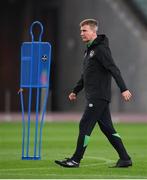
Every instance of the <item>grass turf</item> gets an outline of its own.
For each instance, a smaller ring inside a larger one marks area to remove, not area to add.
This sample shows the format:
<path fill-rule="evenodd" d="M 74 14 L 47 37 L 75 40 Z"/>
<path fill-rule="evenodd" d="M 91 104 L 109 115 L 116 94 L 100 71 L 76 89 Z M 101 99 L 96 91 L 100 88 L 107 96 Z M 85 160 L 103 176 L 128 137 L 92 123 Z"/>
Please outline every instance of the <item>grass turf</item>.
<path fill-rule="evenodd" d="M 147 178 L 147 138 L 146 134 L 147 130 L 147 124 L 141 124 L 137 123 L 131 124 L 114 124 L 116 129 L 122 137 L 124 143 L 132 158 L 133 162 L 133 167 L 115 169 L 117 168 L 109 168 L 109 166 L 113 165 L 118 158 L 117 154 L 108 142 L 97 126 L 95 128 L 91 136 L 89 144 L 87 150 L 81 163 L 80 168 L 72 169 L 64 168 L 57 166 L 54 162 L 55 159 L 61 159 L 65 157 L 70 157 L 75 149 L 76 142 L 78 131 L 78 124 L 74 122 L 59 123 L 55 122 L 45 122 L 43 130 L 42 155 L 42 160 L 35 160 L 37 161 L 29 160 L 21 160 L 21 150 L 22 132 L 21 123 L 17 122 L 1 122 L 0 125 L 0 178 L 15 179 L 26 179 L 24 178 L 33 179 L 33 178 L 40 179 L 44 178 L 53 179 L 102 179 L 107 178 L 111 179 L 113 178 L 117 179 L 121 178 L 132 179 L 138 178 L 137 179 Z M 33 139 L 33 133 L 31 136 L 31 142 Z"/>

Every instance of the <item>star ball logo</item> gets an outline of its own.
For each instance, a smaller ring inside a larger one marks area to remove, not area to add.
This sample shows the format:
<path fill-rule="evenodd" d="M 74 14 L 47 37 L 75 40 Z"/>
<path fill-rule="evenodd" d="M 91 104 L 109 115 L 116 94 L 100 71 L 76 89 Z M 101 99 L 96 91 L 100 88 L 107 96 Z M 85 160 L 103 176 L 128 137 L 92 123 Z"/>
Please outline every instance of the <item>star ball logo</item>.
<path fill-rule="evenodd" d="M 45 55 L 42 56 L 42 61 L 45 61 L 43 62 L 47 61 L 47 56 Z"/>

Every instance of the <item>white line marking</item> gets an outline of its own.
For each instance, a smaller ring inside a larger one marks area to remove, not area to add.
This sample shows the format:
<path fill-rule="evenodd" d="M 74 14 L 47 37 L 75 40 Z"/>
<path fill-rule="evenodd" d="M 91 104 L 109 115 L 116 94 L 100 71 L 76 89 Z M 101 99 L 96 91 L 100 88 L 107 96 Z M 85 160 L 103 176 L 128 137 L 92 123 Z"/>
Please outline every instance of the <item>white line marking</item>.
<path fill-rule="evenodd" d="M 86 175 L 82 174 L 83 175 L 79 174 L 63 175 L 57 174 L 53 174 L 55 173 L 49 174 L 46 173 L 38 175 L 38 177 L 46 176 L 51 177 L 49 176 L 64 177 L 70 178 L 70 176 L 73 176 L 73 178 L 77 177 L 81 177 L 82 178 L 86 177 L 87 180 L 89 178 L 87 177 L 92 178 L 99 178 L 97 177 L 101 178 L 102 177 L 103 179 L 107 177 L 109 177 L 110 180 L 110 175 L 102 175 L 98 174 L 92 175 L 84 174 Z M 136 176 L 123 175 L 119 175 L 119 178 L 117 178 L 118 180 L 122 178 L 132 179 L 136 179 L 137 180 L 137 178 L 140 180 L 140 178 L 143 179 L 141 178 L 146 179 L 147 177 L 145 176 L 138 176 L 134 175 Z M 23 174 L 10 174 L 9 173 L 6 175 L 12 176 L 14 175 L 15 177 L 18 176 L 22 176 L 20 177 L 27 176 L 33 177 L 35 176 L 31 173 Z M 112 174 L 111 179 L 116 177 L 117 176 L 113 175 Z M 61 177 L 60 179 L 62 179 Z"/>
<path fill-rule="evenodd" d="M 16 168 L 4 169 L 0 169 L 0 173 L 2 171 L 20 171 L 33 170 L 40 170 L 51 169 L 55 169 L 55 167 L 48 167 L 50 168 L 46 167 L 36 167 L 34 168 Z"/>
<path fill-rule="evenodd" d="M 36 167 L 32 168 L 21 168 L 15 169 L 17 168 L 9 169 L 0 169 L 0 174 L 3 174 L 9 171 L 9 172 L 12 171 L 12 174 L 10 173 L 5 174 L 8 176 L 16 176 L 14 177 L 21 176 L 27 176 L 34 177 L 35 175 L 31 173 L 24 174 L 20 173 L 20 174 L 18 173 L 16 174 L 16 171 L 21 171 L 25 170 L 23 171 L 30 170 L 44 170 L 57 169 L 57 167 Z M 51 174 L 44 173 L 37 176 L 41 177 L 43 176 L 47 176 L 51 177 L 49 176 L 62 177 L 67 177 L 69 178 L 71 176 L 84 178 L 83 177 L 89 178 L 87 177 L 92 178 L 93 178 L 100 177 L 98 178 L 104 177 L 102 178 L 107 177 L 111 178 L 115 177 L 115 175 L 109 176 L 111 175 L 104 175 L 96 174 L 92 175 L 88 174 L 84 175 L 85 174 L 77 174 L 65 175 L 55 174 L 53 173 Z M 85 159 L 95 159 L 100 161 L 104 161 L 105 162 L 100 162 L 87 165 L 88 164 L 84 164 L 80 166 L 80 168 L 85 167 L 99 166 L 100 165 L 107 164 L 115 162 L 114 160 L 109 159 L 101 157 L 90 156 L 86 156 Z M 147 178 L 147 177 L 143 176 L 135 175 L 136 176 L 123 175 L 119 175 L 119 178 L 136 178 L 134 179 L 139 178 Z M 66 168 L 66 169 L 71 170 L 71 169 Z M 13 174 L 14 172 L 15 174 Z"/>
<path fill-rule="evenodd" d="M 115 161 L 101 157 L 88 156 L 84 158 L 87 159 L 85 158 L 90 159 L 96 159 L 102 161 L 103 161 L 105 162 L 101 162 L 90 164 L 84 164 L 79 167 L 83 168 L 81 167 L 86 167 L 99 166 L 105 164 L 113 163 Z M 37 167 L 31 168 L 27 167 L 29 168 L 16 168 L 4 169 L 0 169 L 0 172 L 5 171 L 3 172 L 10 171 L 19 171 L 34 170 L 43 170 L 47 169 L 45 170 L 52 169 L 56 169 L 56 167 Z"/>
<path fill-rule="evenodd" d="M 110 162 L 114 162 L 116 161 L 106 158 L 100 157 L 90 156 L 86 156 L 88 157 L 84 157 L 90 159 L 95 159 L 103 161 L 110 163 Z"/>

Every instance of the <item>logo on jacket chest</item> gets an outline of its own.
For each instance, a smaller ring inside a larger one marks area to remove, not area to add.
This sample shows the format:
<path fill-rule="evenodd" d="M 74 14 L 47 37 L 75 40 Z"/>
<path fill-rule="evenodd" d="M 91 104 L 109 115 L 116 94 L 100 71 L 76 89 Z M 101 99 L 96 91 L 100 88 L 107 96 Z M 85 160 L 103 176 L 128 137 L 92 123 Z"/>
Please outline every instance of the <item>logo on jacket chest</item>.
<path fill-rule="evenodd" d="M 89 54 L 90 58 L 94 56 L 95 53 L 94 50 L 91 50 Z M 89 53 L 85 52 L 84 57 L 85 58 L 88 54 Z"/>
<path fill-rule="evenodd" d="M 94 52 L 95 51 L 91 50 L 89 56 L 92 57 L 94 56 Z"/>

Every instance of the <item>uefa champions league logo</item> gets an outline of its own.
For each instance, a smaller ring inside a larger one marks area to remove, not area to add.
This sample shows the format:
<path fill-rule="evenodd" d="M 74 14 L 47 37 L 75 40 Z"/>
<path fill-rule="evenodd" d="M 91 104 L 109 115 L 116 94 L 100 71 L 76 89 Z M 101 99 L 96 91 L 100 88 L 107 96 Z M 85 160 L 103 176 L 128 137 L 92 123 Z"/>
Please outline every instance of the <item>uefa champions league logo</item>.
<path fill-rule="evenodd" d="M 47 56 L 45 55 L 42 56 L 42 61 L 47 61 Z"/>

